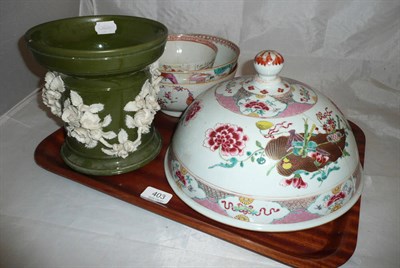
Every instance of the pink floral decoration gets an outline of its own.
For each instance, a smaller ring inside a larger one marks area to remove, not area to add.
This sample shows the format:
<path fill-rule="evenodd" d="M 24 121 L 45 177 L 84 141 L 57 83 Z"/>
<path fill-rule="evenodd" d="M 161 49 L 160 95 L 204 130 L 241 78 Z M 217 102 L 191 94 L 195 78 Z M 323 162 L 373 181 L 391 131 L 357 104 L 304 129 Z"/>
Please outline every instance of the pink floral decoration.
<path fill-rule="evenodd" d="M 290 185 L 297 189 L 306 188 L 308 187 L 308 185 L 307 183 L 303 181 L 302 177 L 298 176 L 299 177 L 294 177 L 290 179 L 287 178 L 282 180 L 281 183 L 281 185 L 287 187 L 285 186 L 290 186 Z"/>
<path fill-rule="evenodd" d="M 327 161 L 328 163 L 329 157 L 329 156 L 321 154 L 322 153 L 316 152 L 311 152 L 307 155 L 312 158 L 321 165 L 326 163 Z"/>
<path fill-rule="evenodd" d="M 327 118 L 326 124 L 323 125 L 323 129 L 327 132 L 329 133 L 334 131 L 336 128 L 336 123 L 334 119 L 330 118 L 328 120 Z"/>
<path fill-rule="evenodd" d="M 206 132 L 206 138 L 203 145 L 209 148 L 213 151 L 220 149 L 222 154 L 226 156 L 231 155 L 229 156 L 241 155 L 243 154 L 243 150 L 245 147 L 245 143 L 248 139 L 248 136 L 243 133 L 243 129 L 239 126 L 228 124 L 217 124 L 214 129 L 208 129 Z"/>
<path fill-rule="evenodd" d="M 341 193 L 336 194 L 331 197 L 330 198 L 327 203 L 326 205 L 327 207 L 331 206 L 331 205 L 339 200 L 344 199 L 346 196 L 347 195 L 343 192 L 339 192 Z"/>
<path fill-rule="evenodd" d="M 187 123 L 191 120 L 194 119 L 197 114 L 202 108 L 199 101 L 197 101 L 193 103 L 192 104 L 188 109 L 185 116 L 184 121 L 186 123 Z"/>
<path fill-rule="evenodd" d="M 186 185 L 186 181 L 183 175 L 180 170 L 177 170 L 175 173 L 175 174 L 183 184 L 184 185 Z"/>
<path fill-rule="evenodd" d="M 249 102 L 244 105 L 246 109 L 247 108 L 250 108 L 260 110 L 268 111 L 270 109 L 267 104 L 266 104 L 262 102 L 255 101 L 251 101 Z"/>

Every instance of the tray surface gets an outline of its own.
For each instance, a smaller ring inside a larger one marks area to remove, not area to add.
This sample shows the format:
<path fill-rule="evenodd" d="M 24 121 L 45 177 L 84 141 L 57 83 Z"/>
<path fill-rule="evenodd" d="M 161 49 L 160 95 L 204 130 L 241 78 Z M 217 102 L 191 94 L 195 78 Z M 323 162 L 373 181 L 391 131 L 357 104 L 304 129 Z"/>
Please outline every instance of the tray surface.
<path fill-rule="evenodd" d="M 158 112 L 155 119 L 155 124 L 163 139 L 163 146 L 160 153 L 154 161 L 138 170 L 124 174 L 111 176 L 92 176 L 79 173 L 69 168 L 62 160 L 59 152 L 65 138 L 65 131 L 61 128 L 50 135 L 39 144 L 35 152 L 35 160 L 38 165 L 49 171 L 77 182 L 155 213 L 250 250 L 288 265 L 306 267 L 336 267 L 346 262 L 351 256 L 356 248 L 358 229 L 360 205 L 361 199 L 345 214 L 333 221 L 312 229 L 290 232 L 263 233 L 245 230 L 225 225 L 210 219 L 194 211 L 176 196 L 167 181 L 164 171 L 164 157 L 178 119 Z M 140 194 L 149 186 L 174 194 L 172 198 L 166 205 L 150 202 L 140 197 Z M 361 164 L 364 162 L 365 138 L 364 134 L 358 126 L 350 122 L 358 145 Z"/>

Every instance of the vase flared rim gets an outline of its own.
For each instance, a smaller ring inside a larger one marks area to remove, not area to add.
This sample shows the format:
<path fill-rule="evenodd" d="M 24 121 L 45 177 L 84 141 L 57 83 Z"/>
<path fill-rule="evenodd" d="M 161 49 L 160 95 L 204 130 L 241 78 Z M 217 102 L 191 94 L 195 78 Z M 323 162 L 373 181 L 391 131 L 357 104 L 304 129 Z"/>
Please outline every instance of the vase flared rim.
<path fill-rule="evenodd" d="M 168 30 L 162 23 L 149 19 L 140 17 L 117 15 L 95 15 L 91 16 L 84 16 L 67 18 L 46 22 L 33 27 L 26 32 L 25 39 L 30 49 L 35 53 L 49 57 L 68 58 L 86 58 L 99 59 L 125 56 L 145 51 L 161 45 L 166 42 L 166 39 L 168 35 Z M 46 40 L 34 35 L 40 35 L 39 32 L 48 31 L 54 31 L 54 28 L 62 26 L 85 23 L 89 23 L 94 28 L 95 22 L 106 21 L 114 21 L 114 20 L 118 22 L 125 21 L 125 23 L 132 23 L 132 27 L 143 25 L 150 26 L 154 31 L 153 36 L 149 36 L 145 41 L 134 44 L 127 43 L 127 45 L 103 50 L 95 49 L 81 49 L 65 47 L 61 47 L 61 43 L 54 45 L 47 41 L 53 41 L 55 40 Z"/>

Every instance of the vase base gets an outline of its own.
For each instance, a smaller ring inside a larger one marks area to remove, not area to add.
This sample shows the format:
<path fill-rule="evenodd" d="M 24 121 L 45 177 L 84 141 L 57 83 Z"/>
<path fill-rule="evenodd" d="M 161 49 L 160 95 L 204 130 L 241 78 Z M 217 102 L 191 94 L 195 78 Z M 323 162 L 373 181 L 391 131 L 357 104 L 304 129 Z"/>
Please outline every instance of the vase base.
<path fill-rule="evenodd" d="M 61 156 L 65 163 L 71 168 L 81 173 L 86 174 L 100 176 L 108 176 L 126 173 L 140 168 L 152 161 L 160 152 L 162 145 L 162 140 L 158 131 L 154 129 L 152 136 L 146 143 L 140 145 L 136 151 L 125 158 L 118 157 L 96 158 L 90 158 L 77 153 L 66 141 L 61 148 Z"/>

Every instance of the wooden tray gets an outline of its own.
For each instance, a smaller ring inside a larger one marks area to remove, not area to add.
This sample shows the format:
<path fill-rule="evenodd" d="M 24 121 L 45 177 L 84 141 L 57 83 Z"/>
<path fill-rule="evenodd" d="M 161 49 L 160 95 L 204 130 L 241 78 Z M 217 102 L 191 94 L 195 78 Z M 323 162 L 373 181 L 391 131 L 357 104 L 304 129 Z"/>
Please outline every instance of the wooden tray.
<path fill-rule="evenodd" d="M 304 267 L 336 267 L 346 262 L 351 256 L 356 248 L 359 218 L 360 200 L 348 212 L 337 219 L 324 225 L 307 230 L 283 233 L 263 233 L 244 230 L 219 223 L 208 218 L 196 212 L 180 200 L 175 194 L 166 206 L 141 199 L 140 194 L 149 186 L 174 194 L 165 177 L 163 163 L 165 153 L 178 120 L 158 112 L 154 122 L 163 138 L 163 146 L 160 154 L 154 161 L 140 169 L 126 174 L 111 176 L 91 176 L 78 173 L 66 166 L 60 156 L 60 149 L 65 138 L 63 129 L 59 129 L 41 142 L 35 152 L 35 159 L 38 165 L 52 172 L 125 201 L 209 234 L 288 265 Z M 358 145 L 362 165 L 363 164 L 365 147 L 365 135 L 359 127 L 351 123 Z"/>

